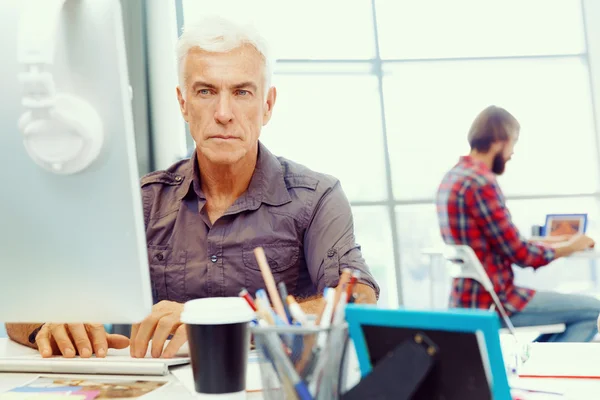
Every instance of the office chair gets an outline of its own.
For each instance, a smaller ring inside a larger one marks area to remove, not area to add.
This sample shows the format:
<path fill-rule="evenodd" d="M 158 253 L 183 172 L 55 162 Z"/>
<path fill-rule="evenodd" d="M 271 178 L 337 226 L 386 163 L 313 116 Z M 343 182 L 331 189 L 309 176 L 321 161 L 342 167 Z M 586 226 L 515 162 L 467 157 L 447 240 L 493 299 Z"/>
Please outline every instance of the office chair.
<path fill-rule="evenodd" d="M 494 304 L 491 309 L 497 308 L 509 332 L 516 337 L 516 332 L 533 331 L 540 333 L 562 333 L 566 328 L 565 324 L 540 325 L 515 328 L 508 316 L 504 307 L 498 297 L 495 291 L 492 283 L 480 261 L 471 247 L 464 245 L 446 245 L 443 252 L 444 258 L 459 268 L 454 269 L 450 269 L 450 276 L 453 278 L 469 278 L 479 282 L 482 286 L 492 297 Z"/>

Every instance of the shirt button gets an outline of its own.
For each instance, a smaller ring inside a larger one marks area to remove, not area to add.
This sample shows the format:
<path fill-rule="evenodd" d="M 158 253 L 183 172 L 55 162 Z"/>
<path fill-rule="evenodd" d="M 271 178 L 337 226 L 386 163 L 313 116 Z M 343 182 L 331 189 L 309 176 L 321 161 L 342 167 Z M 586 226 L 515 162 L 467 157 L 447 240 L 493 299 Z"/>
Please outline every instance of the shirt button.
<path fill-rule="evenodd" d="M 335 255 L 335 250 L 331 249 L 329 249 L 327 253 L 327 256 L 331 258 L 332 257 Z"/>
<path fill-rule="evenodd" d="M 216 263 L 218 259 L 219 258 L 215 255 L 212 255 L 210 259 L 212 261 L 210 262 Z"/>
<path fill-rule="evenodd" d="M 164 257 L 165 256 L 161 253 L 158 253 L 156 257 L 158 261 L 163 261 Z"/>
<path fill-rule="evenodd" d="M 175 177 L 175 181 L 177 182 L 181 182 L 183 178 L 181 178 L 183 177 L 178 175 Z"/>

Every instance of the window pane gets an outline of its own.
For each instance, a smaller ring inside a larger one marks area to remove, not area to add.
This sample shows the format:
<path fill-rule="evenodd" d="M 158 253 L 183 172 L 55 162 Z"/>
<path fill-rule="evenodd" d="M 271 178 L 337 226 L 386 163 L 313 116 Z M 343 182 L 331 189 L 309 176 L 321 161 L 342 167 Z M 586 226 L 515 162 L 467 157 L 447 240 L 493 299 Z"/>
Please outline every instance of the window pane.
<path fill-rule="evenodd" d="M 440 235 L 435 205 L 431 204 L 418 205 L 402 206 L 396 207 L 396 213 L 401 261 L 402 285 L 404 306 L 414 308 L 436 308 L 445 307 L 448 302 L 448 294 L 450 283 L 448 279 L 435 273 L 441 268 L 434 266 L 434 281 L 430 281 L 430 258 L 421 255 L 422 250 L 428 248 L 439 248 L 443 243 Z"/>
<path fill-rule="evenodd" d="M 377 89 L 377 79 L 372 76 L 308 75 L 277 75 L 275 81 L 278 91 L 277 101 L 272 119 L 262 132 L 261 139 L 274 153 L 305 165 L 314 170 L 330 174 L 339 179 L 350 201 L 380 200 L 386 198 L 385 168 L 384 163 L 380 105 Z"/>
<path fill-rule="evenodd" d="M 581 6 L 579 0 L 504 0 L 500 1 L 482 0 L 422 0 L 418 1 L 398 0 L 376 0 L 376 12 L 378 25 L 380 48 L 382 58 L 410 59 L 427 58 L 562 54 L 574 54 L 583 52 L 585 47 L 583 35 Z"/>
<path fill-rule="evenodd" d="M 307 0 L 299 2 L 268 0 L 183 0 L 184 17 L 187 21 L 195 20 L 208 15 L 219 15 L 228 19 L 253 24 L 268 41 L 275 57 L 282 59 L 367 59 L 374 57 L 374 35 L 372 11 L 370 0 L 354 0 L 350 2 L 341 0 Z M 331 22 L 335 21 L 334 28 Z"/>
<path fill-rule="evenodd" d="M 505 194 L 542 194 L 591 193 L 597 189 L 597 163 L 587 68 L 579 58 L 572 59 L 457 62 L 431 62 L 385 66 L 384 88 L 386 117 L 395 197 L 401 199 L 432 198 L 444 173 L 458 161 L 459 156 L 468 153 L 467 132 L 475 116 L 488 105 L 495 104 L 506 108 L 521 122 L 521 132 L 513 158 L 508 164 L 505 175 L 500 179 Z"/>
<path fill-rule="evenodd" d="M 516 283 L 532 288 L 544 290 L 557 290 L 569 292 L 594 291 L 596 284 L 595 280 L 597 271 L 595 264 L 598 260 L 591 260 L 567 258 L 558 260 L 534 272 L 531 268 L 524 269 L 520 268 L 515 268 Z M 600 225 L 598 209 L 598 201 L 592 197 L 583 197 L 579 198 L 523 200 L 511 200 L 506 203 L 511 212 L 513 220 L 523 235 L 530 236 L 532 225 L 544 225 L 546 214 L 588 213 L 588 224 L 587 233 L 597 239 L 600 232 Z"/>
<path fill-rule="evenodd" d="M 354 216 L 356 241 L 360 244 L 363 255 L 381 289 L 378 305 L 384 307 L 395 307 L 398 305 L 395 273 L 393 253 L 393 242 L 391 234 L 391 226 L 389 220 L 389 214 L 387 208 L 382 206 L 363 206 L 361 207 L 353 207 L 352 211 Z"/>

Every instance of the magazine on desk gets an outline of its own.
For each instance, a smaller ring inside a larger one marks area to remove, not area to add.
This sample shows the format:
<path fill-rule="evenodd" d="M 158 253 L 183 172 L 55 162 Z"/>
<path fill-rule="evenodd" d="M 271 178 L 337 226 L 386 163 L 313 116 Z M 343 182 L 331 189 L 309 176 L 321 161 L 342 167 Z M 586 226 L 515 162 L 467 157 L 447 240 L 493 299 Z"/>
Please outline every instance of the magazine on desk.
<path fill-rule="evenodd" d="M 163 389 L 170 383 L 164 380 L 146 380 L 119 378 L 73 377 L 49 376 L 39 376 L 26 383 L 0 394 L 0 400 L 65 400 L 136 399 Z"/>

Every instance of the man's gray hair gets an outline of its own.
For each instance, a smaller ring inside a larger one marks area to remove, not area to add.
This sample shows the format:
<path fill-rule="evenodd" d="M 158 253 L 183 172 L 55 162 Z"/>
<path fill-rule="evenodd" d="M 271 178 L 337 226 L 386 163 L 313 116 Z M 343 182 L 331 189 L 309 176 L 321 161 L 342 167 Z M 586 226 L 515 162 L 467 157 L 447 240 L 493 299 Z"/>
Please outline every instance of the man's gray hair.
<path fill-rule="evenodd" d="M 185 25 L 177 44 L 178 79 L 181 92 L 185 96 L 185 83 L 184 68 L 187 55 L 192 48 L 197 47 L 205 51 L 212 52 L 227 52 L 235 49 L 245 44 L 250 44 L 261 54 L 264 60 L 265 97 L 270 87 L 273 67 L 273 63 L 270 58 L 268 46 L 266 41 L 255 28 L 250 25 L 243 25 L 235 23 L 220 17 L 208 17 Z"/>

